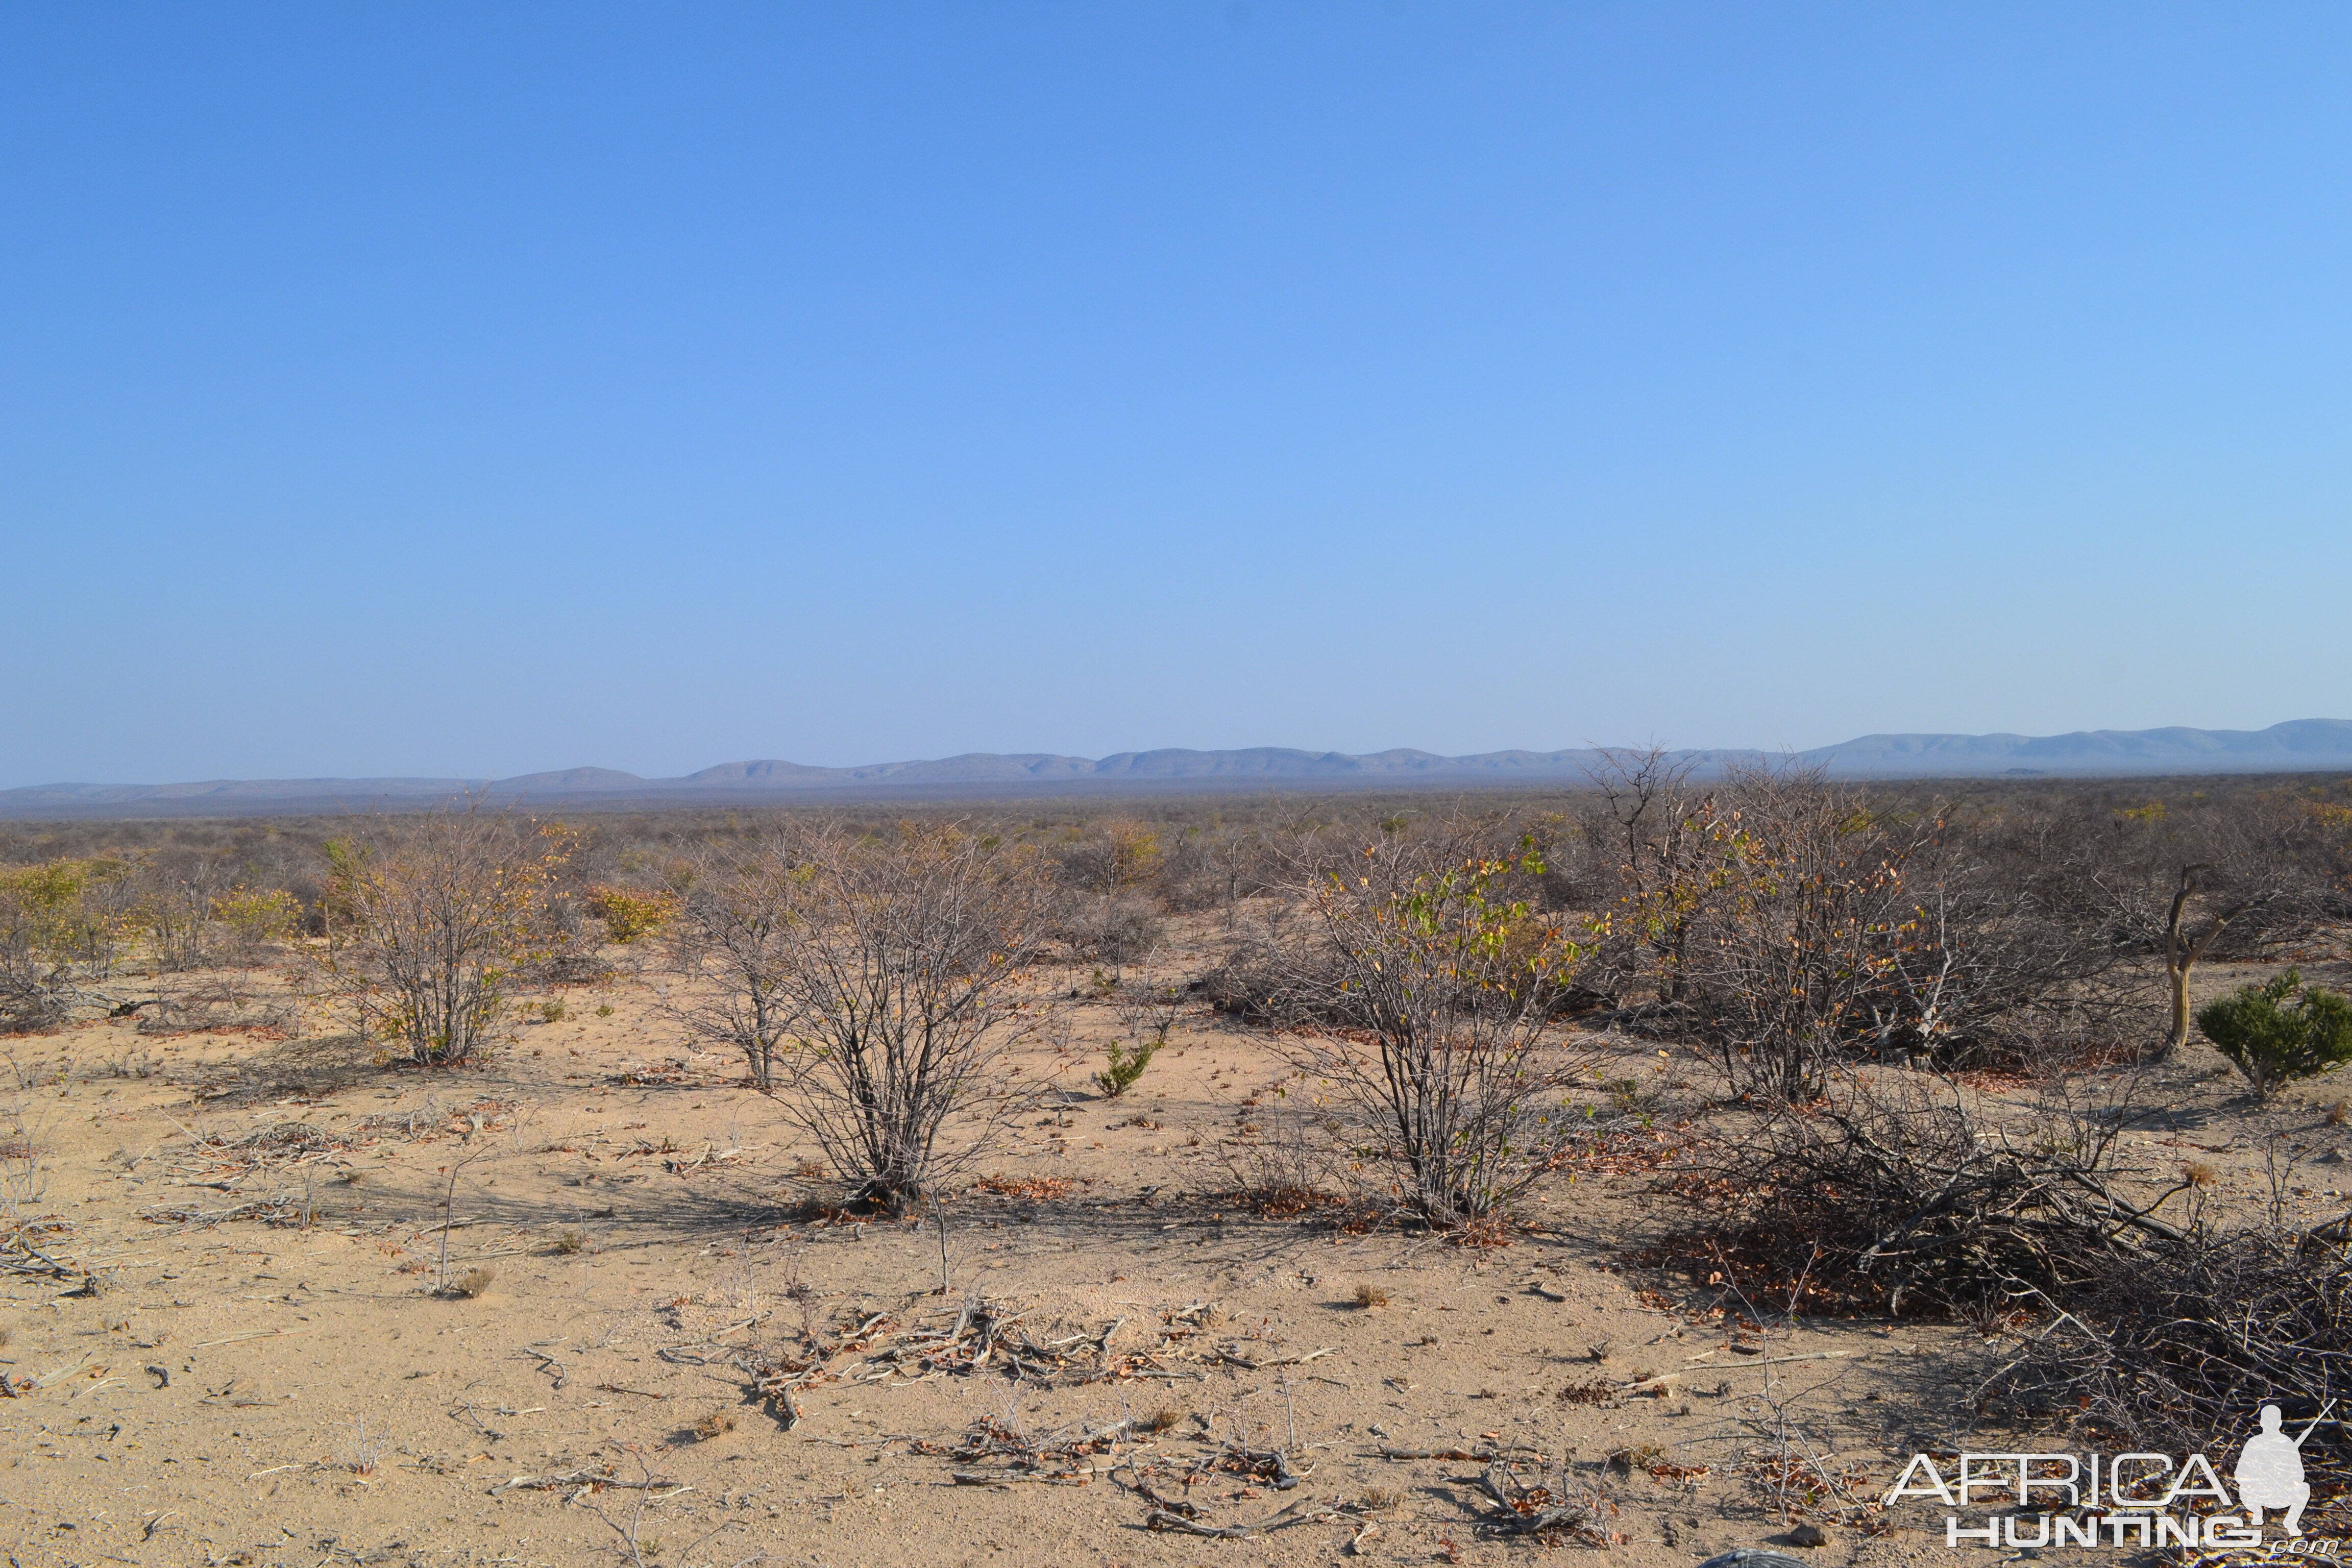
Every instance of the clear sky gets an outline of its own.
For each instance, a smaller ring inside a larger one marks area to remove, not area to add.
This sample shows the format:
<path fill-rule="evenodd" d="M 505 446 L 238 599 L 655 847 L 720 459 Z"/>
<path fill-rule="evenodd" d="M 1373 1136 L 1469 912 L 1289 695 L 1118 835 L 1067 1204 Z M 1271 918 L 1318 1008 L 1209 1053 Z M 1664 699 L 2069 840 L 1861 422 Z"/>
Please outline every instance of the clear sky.
<path fill-rule="evenodd" d="M 336 774 L 501 774 L 590 763 L 660 775 L 746 756 L 844 764 L 982 750 L 1097 753 L 1163 745 L 1476 750 L 1627 742 L 1806 747 L 1874 730 L 2025 731 L 2352 716 L 2352 8 L 2334 5 L 1229 4 L 117 5 L 16 2 L 0 31 L 0 784 Z"/>

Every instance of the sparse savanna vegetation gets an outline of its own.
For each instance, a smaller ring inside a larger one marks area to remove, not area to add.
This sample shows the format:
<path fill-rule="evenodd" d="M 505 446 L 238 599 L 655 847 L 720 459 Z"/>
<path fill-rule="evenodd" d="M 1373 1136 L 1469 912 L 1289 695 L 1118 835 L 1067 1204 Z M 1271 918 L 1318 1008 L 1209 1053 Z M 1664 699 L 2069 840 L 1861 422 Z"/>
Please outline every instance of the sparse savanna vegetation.
<path fill-rule="evenodd" d="M 1919 1547 L 1876 1502 L 1910 1451 L 2223 1450 L 2266 1400 L 2300 1428 L 2337 1394 L 2351 1237 L 2351 783 L 2330 778 L 1854 785 L 1785 765 L 1701 776 L 1658 752 L 1618 754 L 1582 789 L 1545 795 L 1133 798 L 875 812 L 590 813 L 557 823 L 470 802 L 405 816 L 0 825 L 0 1269 L 22 1482 L 10 1495 L 93 1556 L 177 1539 L 221 1562 L 290 1533 L 319 1555 L 456 1549 L 468 1528 L 530 1534 L 553 1559 L 725 1562 L 827 1552 L 852 1518 L 942 1561 L 1049 1524 L 1070 1552 L 1246 1527 L 1276 1549 L 1496 1561 L 1538 1539 L 1663 1563 L 1815 1529 L 1865 1563 Z M 2304 1447 L 2320 1531 L 2342 1532 L 2352 1450 L 2324 1425 Z M 196 1458 L 250 1454 L 232 1488 Z"/>

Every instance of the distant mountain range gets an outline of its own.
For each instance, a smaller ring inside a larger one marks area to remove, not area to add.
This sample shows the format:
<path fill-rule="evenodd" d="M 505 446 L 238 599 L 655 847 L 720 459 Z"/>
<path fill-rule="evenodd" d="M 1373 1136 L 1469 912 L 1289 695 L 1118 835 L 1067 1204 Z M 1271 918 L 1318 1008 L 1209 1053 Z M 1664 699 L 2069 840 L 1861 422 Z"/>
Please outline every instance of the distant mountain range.
<path fill-rule="evenodd" d="M 1407 748 L 1360 755 L 1267 747 L 1221 751 L 1169 749 L 1087 759 L 1055 755 L 971 753 L 944 759 L 831 768 L 770 760 L 724 763 L 677 778 L 650 779 L 612 769 L 585 767 L 495 780 L 400 778 L 220 781 L 171 784 L 49 784 L 0 791 L 0 817 L 24 819 L 103 816 L 271 815 L 354 810 L 419 804 L 474 790 L 501 800 L 609 805 L 745 805 L 866 799 L 973 798 L 1143 791 L 1164 793 L 1235 789 L 1507 785 L 1578 783 L 1601 753 L 1594 750 L 1508 751 L 1451 758 Z M 2079 731 L 2059 736 L 1874 734 L 1795 755 L 1846 777 L 2116 776 L 2352 769 L 2352 721 L 2314 719 L 2284 722 L 2261 731 L 2157 730 Z M 1676 752 L 1702 772 L 1769 755 L 1757 752 L 1700 750 Z"/>

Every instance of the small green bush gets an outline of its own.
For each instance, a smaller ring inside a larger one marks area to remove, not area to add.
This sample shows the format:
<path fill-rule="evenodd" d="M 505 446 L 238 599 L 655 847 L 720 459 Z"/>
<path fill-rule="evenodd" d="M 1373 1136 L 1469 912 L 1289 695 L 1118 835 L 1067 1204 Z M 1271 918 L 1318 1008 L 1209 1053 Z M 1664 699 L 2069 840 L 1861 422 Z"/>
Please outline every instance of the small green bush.
<path fill-rule="evenodd" d="M 1108 1069 L 1095 1075 L 1095 1079 L 1107 1098 L 1118 1099 L 1140 1078 L 1159 1047 L 1159 1040 L 1148 1038 L 1129 1048 L 1113 1042 L 1108 1048 Z"/>
<path fill-rule="evenodd" d="M 2317 986 L 2303 987 L 2300 972 L 2291 967 L 2264 986 L 2247 985 L 2199 1009 L 2195 1016 L 2200 1030 L 2249 1078 L 2258 1096 L 2266 1096 L 2285 1081 L 2315 1076 L 2352 1059 L 2352 1001 Z"/>
<path fill-rule="evenodd" d="M 663 928 L 677 914 L 679 900 L 673 892 L 643 893 L 600 884 L 590 890 L 588 911 L 605 922 L 610 941 L 625 945 Z"/>

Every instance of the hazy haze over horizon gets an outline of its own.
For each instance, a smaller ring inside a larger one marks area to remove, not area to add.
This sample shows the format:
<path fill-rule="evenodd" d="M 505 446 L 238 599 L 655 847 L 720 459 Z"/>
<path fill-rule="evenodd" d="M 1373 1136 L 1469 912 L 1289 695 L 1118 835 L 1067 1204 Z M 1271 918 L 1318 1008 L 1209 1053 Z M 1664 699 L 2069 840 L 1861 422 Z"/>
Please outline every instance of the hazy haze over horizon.
<path fill-rule="evenodd" d="M 590 764 L 665 778 L 740 757 L 835 766 L 989 751 L 1090 756 L 1165 746 L 1462 753 L 1623 743 L 1809 749 L 1868 733 L 2240 728 L 2352 711 L 2352 13 L 2331 7 L 1613 8 L 1254 4 L 1127 7 L 160 9 L 19 6 L 0 16 L 0 548 L 9 626 L 0 678 L 0 783 L 514 774 Z"/>

